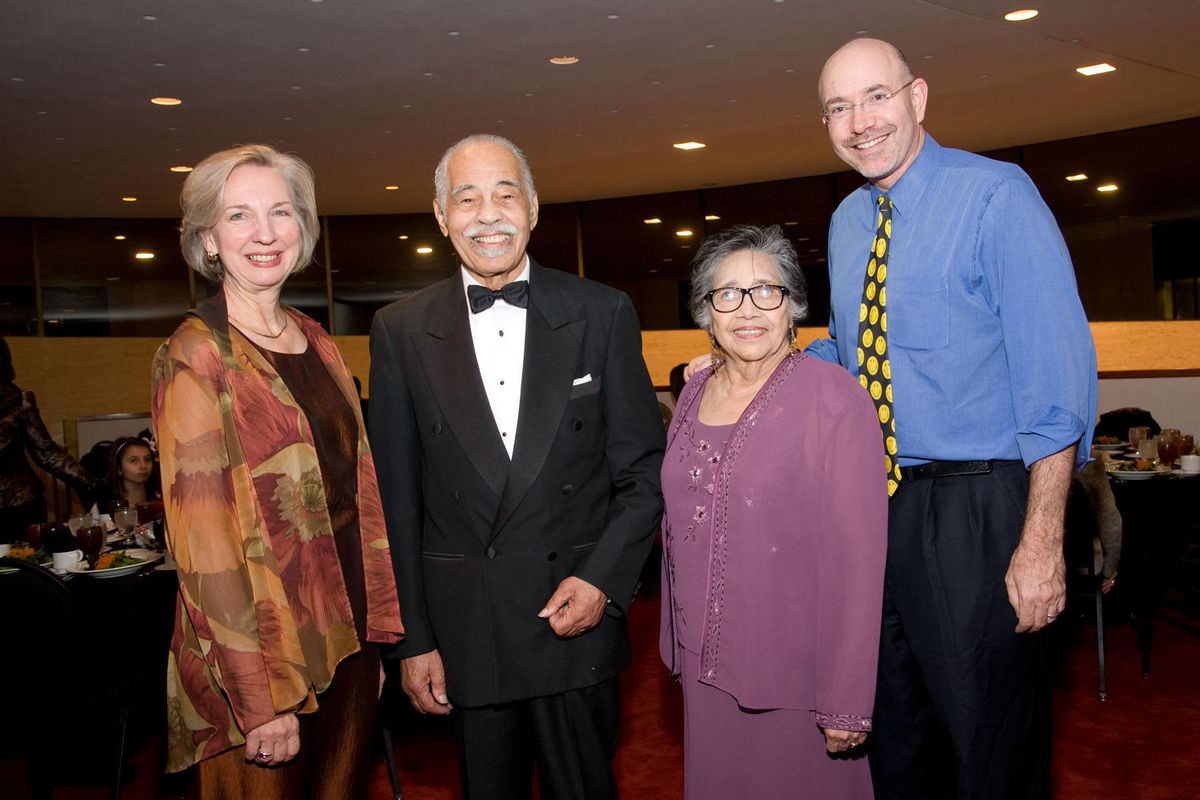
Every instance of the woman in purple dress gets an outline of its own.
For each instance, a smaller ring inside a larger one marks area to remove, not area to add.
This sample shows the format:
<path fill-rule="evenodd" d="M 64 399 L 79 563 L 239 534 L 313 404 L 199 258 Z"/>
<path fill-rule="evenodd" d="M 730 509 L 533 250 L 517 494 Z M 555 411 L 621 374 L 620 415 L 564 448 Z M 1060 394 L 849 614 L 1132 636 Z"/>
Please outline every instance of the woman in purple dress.
<path fill-rule="evenodd" d="M 670 430 L 662 474 L 665 503 L 661 655 L 683 686 L 685 717 L 685 793 L 688 800 L 727 798 L 871 798 L 871 781 L 861 747 L 871 726 L 885 558 L 887 500 L 880 429 L 872 400 L 847 371 L 795 351 L 795 323 L 807 310 L 804 281 L 794 249 L 776 227 L 766 228 L 735 227 L 708 238 L 693 261 L 691 310 L 696 323 L 710 332 L 715 364 L 697 373 L 683 390 Z"/>

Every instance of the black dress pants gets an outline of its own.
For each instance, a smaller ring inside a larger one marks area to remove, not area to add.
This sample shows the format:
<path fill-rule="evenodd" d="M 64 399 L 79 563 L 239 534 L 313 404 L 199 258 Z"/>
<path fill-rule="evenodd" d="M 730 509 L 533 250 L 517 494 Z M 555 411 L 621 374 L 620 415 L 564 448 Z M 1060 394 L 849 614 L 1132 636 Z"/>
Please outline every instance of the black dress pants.
<path fill-rule="evenodd" d="M 458 742 L 464 800 L 529 800 L 532 795 L 533 767 L 536 761 L 541 800 L 614 800 L 618 797 L 611 766 L 618 739 L 619 701 L 616 677 L 596 685 L 557 694 L 500 705 L 474 708 L 455 707 L 451 717 Z"/>
<path fill-rule="evenodd" d="M 988 474 L 903 481 L 889 506 L 889 536 L 877 691 L 869 753 L 876 799 L 942 798 L 1011 800 L 1049 797 L 1050 707 L 1046 633 L 1015 634 L 1016 614 L 1008 600 L 1004 578 L 1021 533 L 1028 490 L 1028 474 L 1020 462 L 998 462 Z"/>

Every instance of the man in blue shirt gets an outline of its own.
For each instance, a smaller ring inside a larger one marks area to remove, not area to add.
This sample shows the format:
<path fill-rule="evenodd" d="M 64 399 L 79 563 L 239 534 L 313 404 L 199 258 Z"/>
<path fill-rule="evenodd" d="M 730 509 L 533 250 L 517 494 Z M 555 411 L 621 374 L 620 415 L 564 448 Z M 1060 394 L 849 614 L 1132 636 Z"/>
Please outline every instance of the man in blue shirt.
<path fill-rule="evenodd" d="M 1063 518 L 1072 472 L 1087 460 L 1096 400 L 1096 356 L 1063 238 L 1030 178 L 1016 166 L 940 146 L 922 127 L 929 90 L 894 46 L 878 40 L 855 39 L 828 58 L 819 81 L 821 111 L 835 152 L 869 182 L 842 201 L 831 222 L 828 245 L 831 298 L 830 338 L 809 345 L 809 354 L 847 366 L 875 396 L 888 455 L 885 474 L 893 491 L 878 686 L 869 751 L 877 798 L 1011 798 L 1049 796 L 1050 702 L 1043 629 L 1064 609 Z"/>

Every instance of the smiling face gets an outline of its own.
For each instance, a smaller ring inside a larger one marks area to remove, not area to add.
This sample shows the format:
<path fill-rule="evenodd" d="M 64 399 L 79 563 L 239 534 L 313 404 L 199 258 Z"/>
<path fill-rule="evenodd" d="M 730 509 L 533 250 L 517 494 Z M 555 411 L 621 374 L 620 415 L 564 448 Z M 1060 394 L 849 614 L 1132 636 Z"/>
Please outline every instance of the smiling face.
<path fill-rule="evenodd" d="M 144 484 L 149 480 L 153 469 L 153 457 L 149 447 L 143 445 L 131 444 L 126 446 L 121 455 L 119 467 L 122 479 L 127 483 Z"/>
<path fill-rule="evenodd" d="M 444 208 L 437 198 L 433 203 L 434 212 L 441 230 L 451 241 L 464 267 L 484 285 L 497 289 L 516 277 L 523 265 L 530 233 L 537 221 L 538 205 L 536 193 L 527 191 L 516 156 L 504 147 L 493 143 L 481 142 L 467 145 L 453 155 L 447 164 L 448 194 Z"/>
<path fill-rule="evenodd" d="M 712 333 L 718 344 L 733 362 L 749 363 L 766 360 L 786 352 L 790 339 L 789 304 L 785 300 L 777 309 L 766 311 L 759 309 L 749 296 L 744 296 L 740 308 L 731 312 L 712 311 Z M 725 258 L 718 267 L 713 288 L 737 287 L 743 289 L 764 284 L 780 285 L 782 281 L 777 267 L 771 258 L 760 252 L 752 250 L 740 250 Z"/>
<path fill-rule="evenodd" d="M 835 52 L 826 63 L 820 77 L 819 94 L 823 110 L 838 102 L 856 105 L 844 118 L 828 120 L 827 128 L 835 153 L 864 177 L 886 191 L 892 187 L 919 153 L 925 135 L 922 128 L 927 98 L 927 84 L 919 78 L 887 100 L 869 106 L 858 105 L 869 98 L 889 95 L 910 80 L 909 70 L 894 47 L 878 40 L 856 39 Z"/>
<path fill-rule="evenodd" d="M 244 163 L 232 171 L 225 183 L 221 211 L 216 225 L 202 235 L 206 250 L 219 254 L 225 280 L 249 291 L 279 287 L 297 267 L 302 246 L 300 225 L 296 218 L 290 193 L 283 175 L 277 169 Z"/>

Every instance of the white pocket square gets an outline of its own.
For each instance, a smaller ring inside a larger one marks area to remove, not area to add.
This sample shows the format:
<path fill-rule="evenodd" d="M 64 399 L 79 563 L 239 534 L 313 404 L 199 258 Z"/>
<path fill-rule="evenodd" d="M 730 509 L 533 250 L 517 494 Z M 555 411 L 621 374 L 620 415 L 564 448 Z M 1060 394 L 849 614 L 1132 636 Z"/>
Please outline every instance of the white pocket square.
<path fill-rule="evenodd" d="M 573 380 L 572 386 L 579 386 L 591 382 L 592 376 L 588 373 L 581 377 Z"/>

